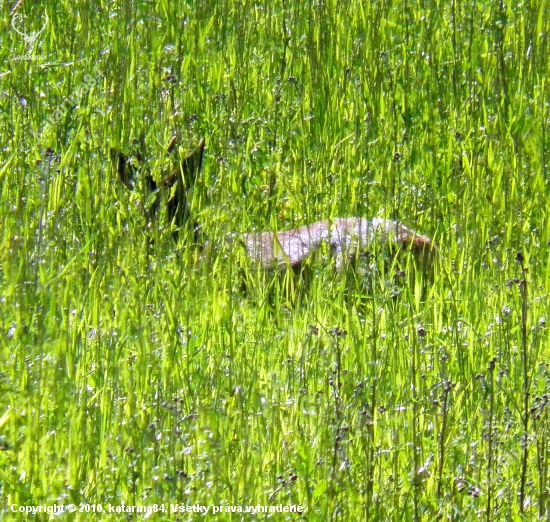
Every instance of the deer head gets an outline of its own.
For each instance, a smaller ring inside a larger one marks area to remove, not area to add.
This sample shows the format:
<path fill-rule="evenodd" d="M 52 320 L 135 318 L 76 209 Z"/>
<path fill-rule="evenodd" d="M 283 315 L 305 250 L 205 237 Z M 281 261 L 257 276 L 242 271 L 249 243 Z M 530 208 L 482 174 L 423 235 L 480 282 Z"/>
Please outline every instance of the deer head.
<path fill-rule="evenodd" d="M 182 159 L 176 161 L 175 167 L 169 172 L 164 174 L 161 180 L 157 183 L 150 172 L 143 167 L 144 148 L 142 139 L 140 149 L 131 158 L 115 148 L 110 149 L 111 160 L 121 183 L 129 190 L 135 190 L 138 185 L 139 176 L 143 176 L 143 189 L 147 197 L 153 195 L 153 200 L 145 209 L 148 218 L 153 218 L 158 212 L 162 198 L 166 198 L 166 210 L 168 219 L 175 227 L 176 231 L 190 222 L 190 214 L 187 194 L 194 185 L 201 169 L 206 140 L 202 139 L 197 147 Z M 175 147 L 176 138 L 173 138 L 167 150 L 172 153 Z M 193 229 L 197 234 L 199 226 L 194 223 Z"/>

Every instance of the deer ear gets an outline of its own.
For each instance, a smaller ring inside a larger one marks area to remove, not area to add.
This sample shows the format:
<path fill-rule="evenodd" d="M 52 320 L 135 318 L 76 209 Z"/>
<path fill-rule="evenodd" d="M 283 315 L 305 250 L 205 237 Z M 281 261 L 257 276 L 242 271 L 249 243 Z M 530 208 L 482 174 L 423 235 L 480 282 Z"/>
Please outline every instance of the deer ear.
<path fill-rule="evenodd" d="M 193 186 L 197 178 L 202 166 L 203 156 L 204 156 L 205 142 L 204 137 L 195 149 L 189 154 L 185 158 L 182 162 L 182 169 L 185 179 L 186 188 L 189 188 Z"/>
<path fill-rule="evenodd" d="M 136 167 L 131 164 L 128 157 L 117 149 L 111 148 L 110 151 L 110 156 L 111 160 L 120 180 L 129 190 L 133 190 L 135 187 L 135 183 L 137 172 Z"/>
<path fill-rule="evenodd" d="M 173 131 L 171 139 L 166 149 L 168 153 L 172 153 L 174 150 L 179 140 L 179 137 L 177 131 Z"/>

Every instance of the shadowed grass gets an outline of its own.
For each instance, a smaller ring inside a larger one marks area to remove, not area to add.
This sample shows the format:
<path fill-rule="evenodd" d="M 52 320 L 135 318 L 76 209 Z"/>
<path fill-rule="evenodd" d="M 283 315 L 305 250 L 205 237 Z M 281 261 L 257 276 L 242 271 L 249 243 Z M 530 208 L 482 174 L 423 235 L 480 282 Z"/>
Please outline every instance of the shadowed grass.
<path fill-rule="evenodd" d="M 543 519 L 548 518 L 548 262 L 548 9 L 545 3 L 454 2 L 450 3 L 321 2 L 77 3 L 45 1 L 4 7 L 0 85 L 0 495 L 3 519 L 24 519 L 11 505 L 77 504 L 76 520 L 90 520 L 89 505 L 104 507 L 101 520 L 121 520 L 106 505 L 166 506 L 155 518 L 171 520 L 170 504 L 219 506 L 302 505 L 304 520 Z M 440 249 L 432 275 L 416 269 L 406 254 L 397 267 L 376 254 L 360 271 L 340 277 L 316 262 L 307 287 L 296 278 L 251 270 L 248 294 L 241 292 L 242 275 L 234 263 L 242 254 L 224 245 L 227 234 L 291 228 L 322 219 L 353 215 L 397 219 L 434 239 Z M 181 132 L 183 149 L 207 138 L 204 166 L 189 202 L 207 237 L 220 246 L 201 261 L 189 234 L 183 233 L 174 247 L 170 227 L 144 219 L 139 191 L 127 193 L 110 167 L 109 148 L 131 150 L 143 134 L 148 151 L 147 166 L 158 179 L 171 162 L 164 150 L 175 128 Z M 30 36 L 49 21 L 31 49 L 10 24 L 18 13 L 17 27 Z M 260 520 L 267 515 L 218 513 L 216 520 Z M 276 514 L 272 519 L 297 520 L 297 514 Z M 181 520 L 196 520 L 198 515 L 179 513 Z"/>

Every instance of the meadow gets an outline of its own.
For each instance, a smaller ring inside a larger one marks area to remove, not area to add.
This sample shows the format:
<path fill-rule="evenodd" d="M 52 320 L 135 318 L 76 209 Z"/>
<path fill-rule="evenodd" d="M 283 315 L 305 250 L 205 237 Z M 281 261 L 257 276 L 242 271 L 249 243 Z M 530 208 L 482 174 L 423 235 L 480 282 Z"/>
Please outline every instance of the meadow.
<path fill-rule="evenodd" d="M 546 520 L 550 517 L 549 316 L 550 271 L 549 5 L 545 2 L 334 0 L 206 2 L 45 0 L 2 4 L 0 44 L 0 517 L 4 520 L 306 520 L 311 521 Z M 243 253 L 224 240 L 231 234 L 290 228 L 339 216 L 377 216 L 398 220 L 435 240 L 439 250 L 431 271 L 417 266 L 406 252 L 395 263 L 376 247 L 364 270 L 338 275 L 321 252 L 307 282 L 290 272 L 281 274 L 249 267 L 243 289 Z M 144 218 L 144 190 L 125 191 L 108 161 L 110 146 L 132 153 L 140 139 L 146 144 L 146 165 L 158 179 L 171 160 L 165 149 L 175 128 L 180 132 L 182 151 L 206 139 L 206 156 L 191 199 L 192 212 L 215 247 L 204 259 L 188 233 L 175 240 L 167 220 Z M 19 507 L 65 505 L 62 514 L 24 514 Z M 122 505 L 149 508 L 146 513 L 116 513 Z M 209 506 L 209 514 L 185 510 Z"/>

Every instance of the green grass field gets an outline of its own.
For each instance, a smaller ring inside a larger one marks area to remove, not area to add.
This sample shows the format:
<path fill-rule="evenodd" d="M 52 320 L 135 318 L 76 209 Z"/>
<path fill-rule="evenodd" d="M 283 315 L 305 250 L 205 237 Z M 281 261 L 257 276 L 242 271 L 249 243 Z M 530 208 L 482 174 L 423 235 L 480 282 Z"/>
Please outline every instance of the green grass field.
<path fill-rule="evenodd" d="M 0 519 L 5 520 L 303 520 L 314 521 L 547 520 L 550 516 L 550 424 L 549 264 L 550 120 L 550 3 L 477 0 L 399 2 L 354 0 L 202 2 L 76 2 L 46 0 L 16 5 L 4 1 L 0 44 Z M 368 270 L 343 276 L 316 262 L 308 284 L 294 276 L 249 269 L 246 292 L 242 287 L 242 253 L 226 244 L 227 234 L 259 230 L 283 230 L 322 219 L 372 215 L 399 220 L 434 239 L 440 250 L 431 274 L 417 268 L 406 254 L 396 266 L 376 256 Z M 206 138 L 207 148 L 202 172 L 192 195 L 192 211 L 215 246 L 205 259 L 184 233 L 175 244 L 163 218 L 149 225 L 140 209 L 141 191 L 130 193 L 118 182 L 109 160 L 110 146 L 130 152 L 141 135 L 146 142 L 148 166 L 158 178 L 171 161 L 165 150 L 173 129 L 181 132 L 183 150 Z M 63 514 L 25 514 L 20 508 L 65 505 Z M 120 514 L 114 511 L 123 504 L 149 513 Z M 170 510 L 206 506 L 209 513 Z"/>

